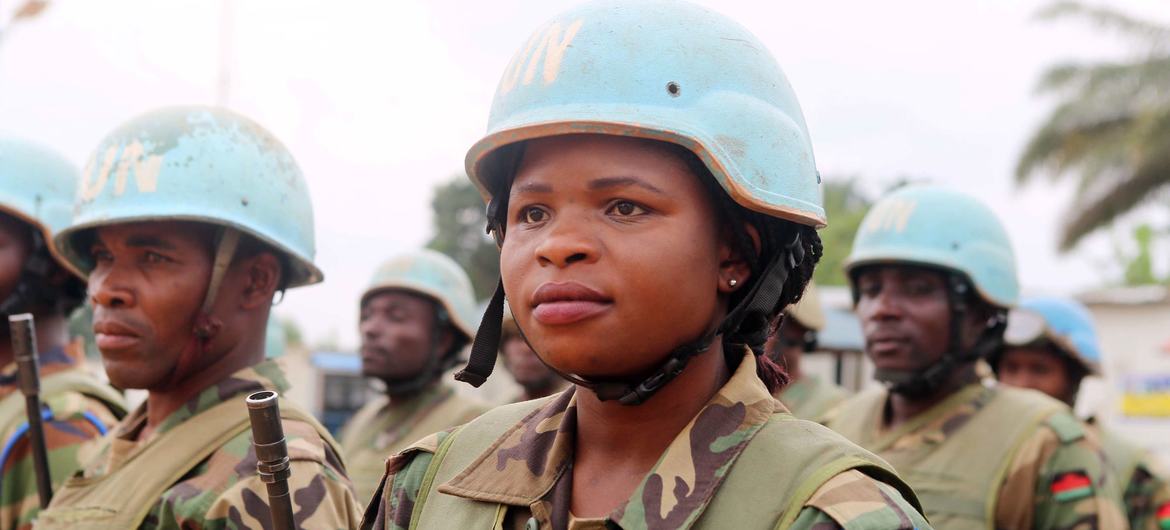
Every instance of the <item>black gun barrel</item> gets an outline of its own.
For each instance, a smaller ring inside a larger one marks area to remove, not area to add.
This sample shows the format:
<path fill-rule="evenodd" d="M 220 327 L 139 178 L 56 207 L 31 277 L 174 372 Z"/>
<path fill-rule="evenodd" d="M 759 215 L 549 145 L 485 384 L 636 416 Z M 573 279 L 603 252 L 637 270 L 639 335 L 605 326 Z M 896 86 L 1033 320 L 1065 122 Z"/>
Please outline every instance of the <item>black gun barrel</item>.
<path fill-rule="evenodd" d="M 33 461 L 39 499 L 41 508 L 46 508 L 52 497 L 52 485 L 44 430 L 40 392 L 39 368 L 34 319 L 28 312 L 9 316 L 10 334 L 17 366 L 20 390 L 25 397 L 29 429 L 28 430 L 33 456 Z"/>
<path fill-rule="evenodd" d="M 261 391 L 249 395 L 246 400 L 257 458 L 257 470 L 262 482 L 266 485 L 273 528 L 277 530 L 295 530 L 295 525 L 288 482 L 291 474 L 288 451 L 280 416 L 278 393 L 271 391 Z"/>

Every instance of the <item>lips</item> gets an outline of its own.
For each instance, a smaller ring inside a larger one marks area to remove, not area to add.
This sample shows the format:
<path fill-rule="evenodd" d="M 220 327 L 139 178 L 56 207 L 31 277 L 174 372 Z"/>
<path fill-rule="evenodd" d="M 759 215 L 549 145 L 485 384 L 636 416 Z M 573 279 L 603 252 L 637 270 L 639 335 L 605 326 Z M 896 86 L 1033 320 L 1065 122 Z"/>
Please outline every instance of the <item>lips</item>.
<path fill-rule="evenodd" d="M 532 297 L 533 317 L 543 325 L 562 325 L 574 323 L 600 315 L 612 307 L 613 300 L 601 292 L 579 283 L 571 282 L 550 282 L 542 284 L 534 293 Z"/>
<path fill-rule="evenodd" d="M 103 353 L 128 349 L 138 344 L 141 340 L 141 335 L 129 326 L 110 320 L 102 320 L 94 323 L 93 328 L 95 335 L 95 342 L 97 346 Z"/>

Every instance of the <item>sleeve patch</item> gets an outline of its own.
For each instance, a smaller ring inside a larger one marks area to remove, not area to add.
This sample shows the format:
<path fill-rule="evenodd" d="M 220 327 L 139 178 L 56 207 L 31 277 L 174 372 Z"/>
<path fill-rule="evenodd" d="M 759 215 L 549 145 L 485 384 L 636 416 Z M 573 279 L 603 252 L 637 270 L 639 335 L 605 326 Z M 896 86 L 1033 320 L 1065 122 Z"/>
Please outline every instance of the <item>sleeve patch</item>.
<path fill-rule="evenodd" d="M 1071 471 L 1058 474 L 1053 480 L 1050 486 L 1050 490 L 1056 500 L 1060 502 L 1066 502 L 1079 500 L 1089 497 L 1093 495 L 1093 486 L 1090 478 L 1084 471 Z"/>
<path fill-rule="evenodd" d="M 1156 514 L 1157 525 L 1160 530 L 1170 530 L 1170 502 L 1167 502 L 1158 507 Z"/>

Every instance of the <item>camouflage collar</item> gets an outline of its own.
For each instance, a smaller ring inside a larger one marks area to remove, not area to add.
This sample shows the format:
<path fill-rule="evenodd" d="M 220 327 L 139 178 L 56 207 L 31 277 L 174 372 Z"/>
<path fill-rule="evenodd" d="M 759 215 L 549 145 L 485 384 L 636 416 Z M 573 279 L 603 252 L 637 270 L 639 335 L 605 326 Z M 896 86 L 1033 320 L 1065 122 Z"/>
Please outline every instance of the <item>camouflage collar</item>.
<path fill-rule="evenodd" d="M 169 416 L 158 427 L 154 435 L 161 434 L 192 417 L 238 395 L 264 390 L 272 390 L 283 393 L 289 386 L 282 368 L 276 362 L 270 360 L 239 371 L 202 391 Z M 146 417 L 146 403 L 142 403 L 135 411 L 122 421 L 117 434 L 119 438 L 134 440 L 145 425 Z"/>
<path fill-rule="evenodd" d="M 688 528 L 699 518 L 714 495 L 731 465 L 763 425 L 780 407 L 757 376 L 755 356 L 747 353 L 731 378 L 672 442 L 658 462 L 627 501 L 607 518 L 625 530 L 655 527 Z M 469 466 L 439 489 L 443 492 L 475 500 L 527 507 L 542 522 L 541 527 L 564 527 L 551 521 L 567 521 L 576 425 L 576 390 L 571 387 L 508 430 Z"/>
<path fill-rule="evenodd" d="M 40 374 L 42 378 L 48 375 L 80 366 L 83 358 L 79 349 L 80 345 L 71 344 L 66 347 L 59 347 L 38 353 L 38 361 Z M 18 378 L 16 362 L 12 362 L 0 368 L 0 398 L 18 390 Z"/>

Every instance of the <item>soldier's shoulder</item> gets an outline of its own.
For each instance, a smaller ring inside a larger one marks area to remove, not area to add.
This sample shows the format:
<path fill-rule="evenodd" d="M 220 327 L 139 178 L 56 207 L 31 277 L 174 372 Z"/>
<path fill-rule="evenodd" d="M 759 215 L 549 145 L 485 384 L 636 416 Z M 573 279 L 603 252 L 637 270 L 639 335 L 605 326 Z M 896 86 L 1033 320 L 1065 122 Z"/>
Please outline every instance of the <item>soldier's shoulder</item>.
<path fill-rule="evenodd" d="M 872 478 L 857 470 L 848 470 L 835 476 L 818 488 L 805 504 L 806 509 L 813 508 L 825 517 L 810 515 L 803 518 L 810 521 L 827 518 L 844 530 L 905 530 L 930 528 L 923 516 L 893 487 Z"/>
<path fill-rule="evenodd" d="M 1085 441 L 1088 432 L 1085 425 L 1066 404 L 1037 391 L 1000 386 L 996 390 L 998 399 L 1008 401 L 1014 411 L 1018 412 L 1021 417 L 1040 417 L 1034 437 L 1054 436 L 1060 444 L 1066 445 Z"/>

